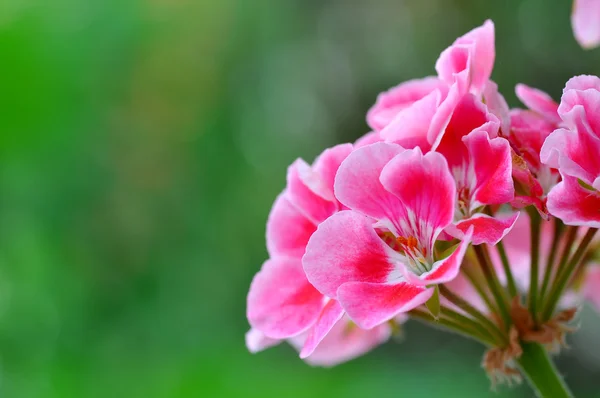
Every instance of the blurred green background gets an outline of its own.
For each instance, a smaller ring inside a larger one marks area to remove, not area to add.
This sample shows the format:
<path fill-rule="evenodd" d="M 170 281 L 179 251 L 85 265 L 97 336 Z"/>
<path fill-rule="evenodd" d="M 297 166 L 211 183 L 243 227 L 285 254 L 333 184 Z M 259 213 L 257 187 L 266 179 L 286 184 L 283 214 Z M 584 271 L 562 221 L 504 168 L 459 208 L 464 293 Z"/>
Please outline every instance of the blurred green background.
<path fill-rule="evenodd" d="M 433 74 L 436 56 L 457 37 L 491 17 L 497 25 L 497 61 L 493 77 L 512 106 L 517 106 L 513 86 L 521 81 L 547 90 L 557 99 L 567 78 L 580 73 L 600 74 L 600 50 L 585 52 L 574 41 L 569 24 L 570 0 L 479 1 L 441 0 L 402 1 L 316 0 L 0 0 L 0 397 L 361 397 L 370 396 L 495 397 L 532 397 L 526 385 L 493 393 L 480 365 L 483 349 L 476 344 L 411 322 L 404 328 L 404 343 L 388 343 L 366 356 L 332 369 L 312 368 L 300 361 L 292 349 L 284 345 L 253 356 L 244 349 L 245 299 L 250 280 L 265 258 L 264 224 L 273 199 L 284 186 L 286 166 L 299 156 L 311 161 L 326 146 L 355 139 L 367 131 L 363 116 L 378 92 L 406 79 Z M 600 317 L 588 308 L 581 317 L 582 330 L 570 338 L 570 346 L 558 364 L 578 397 L 600 397 Z"/>

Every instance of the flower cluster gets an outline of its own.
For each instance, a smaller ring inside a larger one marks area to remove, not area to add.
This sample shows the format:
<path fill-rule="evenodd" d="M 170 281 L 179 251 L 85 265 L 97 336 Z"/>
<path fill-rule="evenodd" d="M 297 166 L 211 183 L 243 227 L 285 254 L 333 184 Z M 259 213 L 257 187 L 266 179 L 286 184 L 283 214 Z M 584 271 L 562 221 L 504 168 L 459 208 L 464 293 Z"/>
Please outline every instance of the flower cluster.
<path fill-rule="evenodd" d="M 245 338 L 252 353 L 286 340 L 300 351 L 300 357 L 315 365 L 330 366 L 362 354 L 385 341 L 407 319 L 416 319 L 478 340 L 488 347 L 482 364 L 493 379 L 512 378 L 529 369 L 521 358 L 535 345 L 560 349 L 579 304 L 586 299 L 600 308 L 600 264 L 596 264 L 594 233 L 600 224 L 600 79 L 594 76 L 577 76 L 568 81 L 559 105 L 545 92 L 520 84 L 515 93 L 528 109 L 510 109 L 491 78 L 495 55 L 493 22 L 489 21 L 461 37 L 442 52 L 434 67 L 438 75 L 405 82 L 380 94 L 365 118 L 372 131 L 353 144 L 339 145 L 324 151 L 312 165 L 298 159 L 288 169 L 286 187 L 274 203 L 267 224 L 267 247 L 270 256 L 252 282 L 248 298 L 247 314 L 251 329 Z"/>

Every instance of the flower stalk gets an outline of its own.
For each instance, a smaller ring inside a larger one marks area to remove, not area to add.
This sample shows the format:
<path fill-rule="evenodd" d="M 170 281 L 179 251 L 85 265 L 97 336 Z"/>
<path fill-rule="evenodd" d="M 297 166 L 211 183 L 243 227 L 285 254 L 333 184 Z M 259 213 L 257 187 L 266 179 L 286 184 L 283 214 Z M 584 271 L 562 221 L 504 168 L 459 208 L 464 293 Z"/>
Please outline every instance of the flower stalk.
<path fill-rule="evenodd" d="M 521 342 L 521 346 L 523 351 L 521 356 L 517 359 L 520 369 L 534 391 L 539 398 L 571 398 L 573 396 L 566 384 L 553 363 L 546 349 L 540 343 Z"/>
<path fill-rule="evenodd" d="M 540 227 L 541 219 L 536 210 L 529 206 L 528 211 L 530 218 L 530 236 L 531 242 L 530 247 L 531 253 L 530 274 L 529 305 L 529 309 L 535 325 L 537 324 L 538 312 L 538 294 L 539 272 L 540 237 Z"/>
<path fill-rule="evenodd" d="M 574 254 L 564 268 L 557 271 L 557 277 L 554 285 L 542 314 L 542 319 L 546 320 L 550 319 L 563 292 L 574 274 L 574 272 L 584 256 L 597 230 L 596 228 L 590 228 L 585 235 Z"/>

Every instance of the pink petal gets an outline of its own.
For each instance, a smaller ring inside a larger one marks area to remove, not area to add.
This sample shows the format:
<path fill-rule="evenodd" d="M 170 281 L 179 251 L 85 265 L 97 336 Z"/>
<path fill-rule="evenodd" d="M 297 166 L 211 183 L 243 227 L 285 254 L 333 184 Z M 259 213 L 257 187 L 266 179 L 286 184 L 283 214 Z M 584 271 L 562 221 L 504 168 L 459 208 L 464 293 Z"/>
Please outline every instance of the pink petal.
<path fill-rule="evenodd" d="M 600 173 L 600 158 L 597 153 L 600 153 L 600 139 L 593 137 L 586 133 L 579 133 L 565 129 L 558 129 L 547 137 L 542 147 L 540 155 L 541 161 L 550 167 L 559 169 L 562 174 L 573 176 L 581 179 L 591 185 L 595 179 Z"/>
<path fill-rule="evenodd" d="M 557 112 L 558 110 L 558 105 L 545 91 L 530 87 L 524 84 L 517 84 L 515 90 L 516 94 L 520 101 L 533 111 L 541 115 L 549 121 L 556 124 L 560 123 L 560 119 Z"/>
<path fill-rule="evenodd" d="M 333 192 L 330 191 L 318 173 L 302 160 L 298 159 L 288 168 L 287 179 L 287 188 L 289 200 L 308 218 L 316 224 L 320 223 L 336 211 L 337 209 Z"/>
<path fill-rule="evenodd" d="M 486 84 L 483 93 L 483 97 L 486 105 L 489 111 L 490 112 L 497 117 L 501 124 L 501 131 L 508 135 L 510 132 L 510 111 L 507 103 L 504 97 L 499 93 L 497 84 L 490 80 Z"/>
<path fill-rule="evenodd" d="M 420 147 L 423 151 L 427 151 L 432 147 L 428 141 L 428 134 L 431 122 L 442 100 L 442 95 L 439 90 L 435 90 L 410 106 L 401 111 L 386 127 L 381 130 L 381 137 L 388 142 L 393 142 L 398 144 L 405 148 L 411 148 Z"/>
<path fill-rule="evenodd" d="M 355 149 L 363 147 L 374 143 L 383 141 L 383 140 L 380 135 L 380 133 L 375 131 L 372 131 L 368 133 L 359 138 L 354 144 Z"/>
<path fill-rule="evenodd" d="M 327 198 L 336 201 L 333 194 L 334 190 L 334 184 L 335 176 L 341 164 L 353 150 L 353 144 L 341 144 L 325 150 L 315 161 L 313 165 L 313 169 L 320 179 L 321 183 L 327 189 Z"/>
<path fill-rule="evenodd" d="M 507 218 L 495 218 L 485 214 L 479 213 L 467 219 L 462 220 L 453 225 L 448 227 L 445 231 L 458 239 L 462 239 L 470 228 L 473 228 L 472 239 L 472 244 L 477 245 L 484 243 L 495 245 L 501 240 L 510 232 L 519 216 L 518 211 Z"/>
<path fill-rule="evenodd" d="M 571 17 L 572 28 L 576 39 L 581 46 L 586 49 L 590 49 L 596 47 L 600 44 L 600 2 L 597 0 L 574 0 L 573 7 L 573 11 Z"/>
<path fill-rule="evenodd" d="M 351 282 L 343 285 L 339 288 L 338 293 L 339 300 L 349 316 L 358 326 L 364 329 L 370 329 L 391 319 L 402 312 L 406 312 L 423 304 L 431 297 L 434 289 L 428 289 L 422 286 L 417 286 L 402 282 L 395 284 L 391 284 L 356 282 Z"/>
<path fill-rule="evenodd" d="M 600 109 L 600 92 L 596 89 L 590 88 L 585 90 L 565 89 L 558 110 L 559 115 L 565 123 L 566 127 L 573 129 L 581 133 L 586 132 L 592 136 L 598 138 L 600 133 L 600 117 L 598 113 Z"/>
<path fill-rule="evenodd" d="M 300 353 L 300 358 L 305 358 L 312 354 L 319 344 L 326 336 L 334 326 L 342 317 L 344 315 L 344 311 L 338 301 L 331 299 L 323 309 L 315 325 L 311 328 L 306 340 Z"/>
<path fill-rule="evenodd" d="M 479 205 L 496 204 L 503 204 L 512 200 L 514 196 L 514 188 L 512 176 L 512 164 L 511 151 L 509 143 L 506 139 L 499 137 L 490 140 L 490 135 L 496 135 L 498 128 L 498 124 L 490 122 L 463 138 L 463 141 L 467 147 L 475 173 L 476 183 L 473 195 L 476 203 L 472 204 L 472 207 L 479 207 Z"/>
<path fill-rule="evenodd" d="M 356 281 L 371 282 L 385 282 L 390 274 L 394 269 L 389 257 L 394 253 L 376 233 L 372 225 L 373 221 L 367 217 L 353 211 L 346 210 L 337 213 L 321 224 L 311 238 L 307 246 L 306 253 L 302 260 L 305 271 L 309 281 L 322 293 L 332 298 L 336 298 L 338 289 L 343 283 Z"/>
<path fill-rule="evenodd" d="M 273 339 L 266 336 L 263 333 L 256 329 L 252 328 L 246 333 L 245 337 L 246 345 L 248 349 L 251 353 L 255 353 L 259 352 L 276 345 L 282 341 L 278 339 Z"/>
<path fill-rule="evenodd" d="M 285 191 L 276 199 L 267 222 L 267 230 L 266 234 L 267 248 L 270 256 L 285 255 L 299 258 L 304 254 L 306 246 L 310 237 L 316 230 L 316 225 L 302 214 L 289 200 Z"/>
<path fill-rule="evenodd" d="M 349 320 L 347 316 L 338 321 L 312 354 L 304 360 L 312 365 L 330 367 L 349 360 L 364 354 L 372 349 L 388 340 L 391 334 L 391 327 L 386 323 L 370 330 L 365 330 L 358 327 Z"/>
<path fill-rule="evenodd" d="M 418 239 L 431 239 L 427 243 L 431 245 L 440 231 L 452 221 L 454 211 L 456 191 L 455 183 L 444 157 L 438 153 L 432 152 L 423 155 L 419 148 L 407 150 L 394 157 L 382 170 L 380 179 L 384 187 L 399 198 L 407 209 L 407 219 L 403 220 L 412 229 L 409 234 L 418 233 Z"/>
<path fill-rule="evenodd" d="M 600 227 L 600 194 L 596 191 L 591 191 L 584 188 L 579 184 L 576 178 L 563 175 L 563 181 L 558 184 L 549 192 L 547 205 L 549 212 L 556 217 L 562 220 L 565 224 L 598 228 Z"/>
<path fill-rule="evenodd" d="M 446 84 L 435 77 L 426 77 L 426 78 L 407 81 L 379 95 L 375 104 L 367 113 L 367 122 L 373 130 L 379 131 L 386 127 L 397 115 L 401 111 L 432 92 L 436 90 L 443 90 L 443 95 L 447 89 Z"/>
<path fill-rule="evenodd" d="M 281 257 L 266 261 L 261 270 L 253 279 L 248 296 L 247 317 L 252 327 L 257 329 L 268 337 L 280 339 L 296 335 L 310 328 L 318 318 L 324 303 L 324 298 L 308 281 L 305 276 L 299 259 L 285 258 Z"/>
<path fill-rule="evenodd" d="M 456 40 L 453 45 L 444 51 L 436 63 L 436 70 L 441 79 L 450 83 L 454 82 L 454 77 L 465 70 L 470 77 L 471 92 L 477 95 L 481 94 L 486 83 L 490 78 L 494 63 L 495 56 L 494 33 L 494 24 L 488 19 L 482 26 L 474 29 Z M 469 51 L 467 57 L 461 52 L 457 50 L 463 48 Z"/>
<path fill-rule="evenodd" d="M 335 181 L 334 188 L 335 194 L 339 201 L 347 207 L 379 220 L 388 220 L 393 221 L 399 219 L 403 213 L 403 206 L 396 197 L 384 189 L 379 181 L 379 177 L 384 166 L 397 154 L 404 150 L 398 145 L 380 142 L 357 149 L 344 160 L 338 171 Z"/>
<path fill-rule="evenodd" d="M 460 86 L 457 82 L 450 87 L 448 94 L 439 106 L 431 121 L 427 135 L 427 140 L 430 144 L 431 150 L 436 150 L 444 136 L 446 130 L 453 117 L 456 112 L 456 110 L 465 94 L 461 90 Z"/>
<path fill-rule="evenodd" d="M 598 91 L 600 91 L 600 78 L 596 76 L 592 75 L 579 75 L 573 77 L 567 81 L 564 91 L 573 90 L 579 90 L 581 91 L 591 89 Z"/>
<path fill-rule="evenodd" d="M 484 104 L 476 99 L 473 95 L 466 95 L 460 101 L 454 110 L 452 117 L 446 128 L 436 149 L 439 153 L 443 154 L 451 168 L 462 168 L 469 160 L 469 155 L 466 147 L 463 142 L 463 138 L 474 130 L 480 128 L 487 123 L 491 121 L 496 122 L 495 126 L 498 126 L 496 117 L 488 112 Z"/>

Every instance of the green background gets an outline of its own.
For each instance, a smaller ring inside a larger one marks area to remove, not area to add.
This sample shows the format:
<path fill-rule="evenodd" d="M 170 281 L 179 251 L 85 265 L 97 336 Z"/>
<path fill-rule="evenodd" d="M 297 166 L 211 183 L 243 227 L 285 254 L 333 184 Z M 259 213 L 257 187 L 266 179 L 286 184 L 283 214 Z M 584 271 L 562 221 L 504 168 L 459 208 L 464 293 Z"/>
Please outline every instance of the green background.
<path fill-rule="evenodd" d="M 361 358 L 332 369 L 310 368 L 286 344 L 252 356 L 245 350 L 245 299 L 250 280 L 266 257 L 264 226 L 272 201 L 285 184 L 285 168 L 298 156 L 310 161 L 325 147 L 355 139 L 368 130 L 363 117 L 379 91 L 406 79 L 431 75 L 437 55 L 460 35 L 491 17 L 496 23 L 497 61 L 493 76 L 512 107 L 517 105 L 513 87 L 518 81 L 542 88 L 558 98 L 566 80 L 577 73 L 600 74 L 600 50 L 583 51 L 573 39 L 569 19 L 571 3 L 567 0 L 483 1 L 435 0 L 404 1 L 316 0 L 0 0 L 0 397 L 414 397 L 531 397 L 526 385 L 493 393 L 480 365 L 483 349 L 477 344 L 409 322 L 401 344 L 391 342 Z M 558 365 L 579 397 L 600 397 L 600 316 L 587 308 L 579 319 L 583 330 L 568 339 L 571 346 L 561 357 Z"/>

